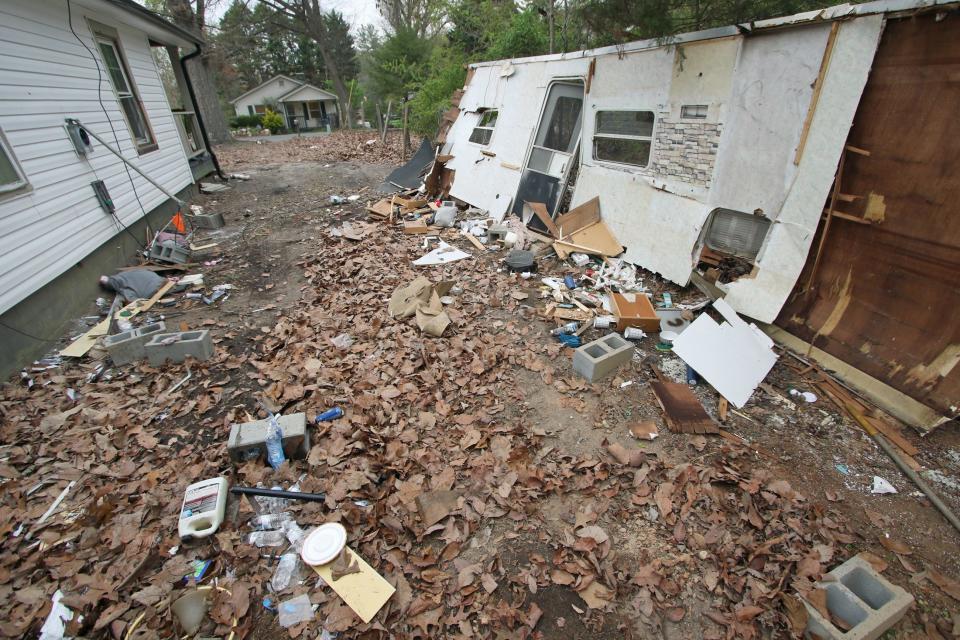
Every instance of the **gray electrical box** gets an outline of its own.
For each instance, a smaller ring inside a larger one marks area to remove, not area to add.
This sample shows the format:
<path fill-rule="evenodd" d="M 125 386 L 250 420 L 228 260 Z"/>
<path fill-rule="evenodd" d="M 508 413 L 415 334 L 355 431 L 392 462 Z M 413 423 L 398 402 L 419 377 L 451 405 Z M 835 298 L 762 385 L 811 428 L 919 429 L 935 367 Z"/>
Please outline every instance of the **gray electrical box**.
<path fill-rule="evenodd" d="M 101 206 L 107 214 L 113 214 L 116 210 L 115 205 L 107 190 L 105 183 L 101 180 L 95 180 L 91 185 Z"/>
<path fill-rule="evenodd" d="M 79 156 L 85 156 L 92 152 L 93 146 L 90 137 L 77 120 L 73 119 L 66 119 L 66 128 L 69 138 L 73 144 Z"/>

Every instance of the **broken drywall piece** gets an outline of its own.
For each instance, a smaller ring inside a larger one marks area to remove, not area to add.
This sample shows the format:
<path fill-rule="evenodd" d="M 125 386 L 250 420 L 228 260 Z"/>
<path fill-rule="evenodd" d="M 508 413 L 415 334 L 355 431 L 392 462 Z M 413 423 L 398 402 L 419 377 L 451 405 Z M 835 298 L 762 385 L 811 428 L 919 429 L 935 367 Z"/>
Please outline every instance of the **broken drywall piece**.
<path fill-rule="evenodd" d="M 673 341 L 673 351 L 710 384 L 735 407 L 742 408 L 776 362 L 778 356 L 772 351 L 773 341 L 754 325 L 744 322 L 722 298 L 712 304 L 726 321 L 719 324 L 706 314 L 702 314 Z"/>
<path fill-rule="evenodd" d="M 470 254 L 456 248 L 440 240 L 437 248 L 414 261 L 413 264 L 417 266 L 427 266 L 444 264 L 470 257 Z"/>

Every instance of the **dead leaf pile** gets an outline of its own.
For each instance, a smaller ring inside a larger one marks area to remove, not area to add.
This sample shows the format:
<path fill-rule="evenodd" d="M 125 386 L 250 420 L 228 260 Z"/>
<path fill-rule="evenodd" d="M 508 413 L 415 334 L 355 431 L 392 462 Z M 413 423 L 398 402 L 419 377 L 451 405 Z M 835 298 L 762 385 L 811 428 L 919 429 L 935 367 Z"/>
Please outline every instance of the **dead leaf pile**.
<path fill-rule="evenodd" d="M 236 169 L 274 163 L 306 162 L 362 161 L 366 163 L 389 164 L 402 164 L 402 141 L 399 132 L 389 133 L 385 144 L 381 143 L 379 133 L 372 131 L 337 131 L 328 135 L 293 138 L 281 141 L 274 141 L 253 137 L 238 141 L 233 144 L 219 146 L 216 151 L 219 161 Z"/>

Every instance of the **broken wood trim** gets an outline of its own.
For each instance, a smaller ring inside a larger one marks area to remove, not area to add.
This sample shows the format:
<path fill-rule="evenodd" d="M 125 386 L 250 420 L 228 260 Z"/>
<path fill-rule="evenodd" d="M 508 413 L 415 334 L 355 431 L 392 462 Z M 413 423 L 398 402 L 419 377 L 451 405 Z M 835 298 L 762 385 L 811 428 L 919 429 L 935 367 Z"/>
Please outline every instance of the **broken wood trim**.
<path fill-rule="evenodd" d="M 864 225 L 872 225 L 873 222 L 857 216 L 833 210 L 832 215 L 833 217 Z M 826 220 L 828 210 L 824 209 L 824 216 L 820 219 Z"/>
<path fill-rule="evenodd" d="M 838 167 L 830 196 L 830 201 L 813 264 L 806 284 L 803 290 L 806 294 L 812 289 L 832 222 L 837 196 L 840 191 L 841 184 L 846 158 L 846 152 L 844 149 L 841 153 Z"/>
<path fill-rule="evenodd" d="M 877 379 L 819 348 L 813 346 L 778 326 L 759 322 L 754 323 L 777 343 L 793 352 L 802 353 L 828 371 L 835 378 L 844 383 L 888 414 L 919 431 L 924 436 L 940 425 L 948 422 L 953 418 L 944 416 L 908 395 Z"/>
<path fill-rule="evenodd" d="M 814 87 L 803 126 L 799 143 L 797 147 L 793 161 L 793 165 L 798 165 L 802 156 L 812 122 L 821 94 L 826 74 L 830 64 L 840 25 L 840 21 L 836 21 L 832 24 Z"/>
<path fill-rule="evenodd" d="M 524 203 L 546 228 L 554 240 L 560 238 L 560 230 L 549 215 L 547 211 L 545 203 L 535 202 L 529 202 L 525 201 Z"/>
<path fill-rule="evenodd" d="M 846 144 L 843 150 L 864 156 L 868 157 L 871 156 L 871 151 L 857 147 L 852 145 Z"/>

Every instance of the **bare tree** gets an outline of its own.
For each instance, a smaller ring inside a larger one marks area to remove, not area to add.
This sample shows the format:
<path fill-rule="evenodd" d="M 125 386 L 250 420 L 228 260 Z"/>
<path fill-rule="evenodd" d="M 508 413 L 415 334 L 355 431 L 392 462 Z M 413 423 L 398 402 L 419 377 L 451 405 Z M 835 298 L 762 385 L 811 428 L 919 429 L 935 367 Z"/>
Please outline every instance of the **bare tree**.
<path fill-rule="evenodd" d="M 200 56 L 187 61 L 187 67 L 197 101 L 197 105 L 209 138 L 214 143 L 222 143 L 231 140 L 229 128 L 218 98 L 216 86 L 213 81 L 210 66 L 210 59 L 207 53 L 202 53 Z M 165 0 L 166 10 L 176 24 L 200 38 L 204 35 L 206 10 L 209 4 L 208 0 Z"/>
<path fill-rule="evenodd" d="M 342 75 L 332 48 L 331 38 L 324 17 L 324 13 L 319 0 L 260 0 L 263 4 L 277 11 L 291 19 L 292 30 L 310 37 L 316 42 L 327 73 L 334 86 L 334 90 L 338 98 L 340 112 L 348 128 L 353 126 L 353 116 L 350 110 L 350 94 Z"/>
<path fill-rule="evenodd" d="M 423 38 L 435 35 L 444 25 L 447 4 L 446 0 L 377 0 L 377 7 L 381 15 L 387 22 L 394 33 L 405 28 L 411 29 L 418 37 Z"/>

